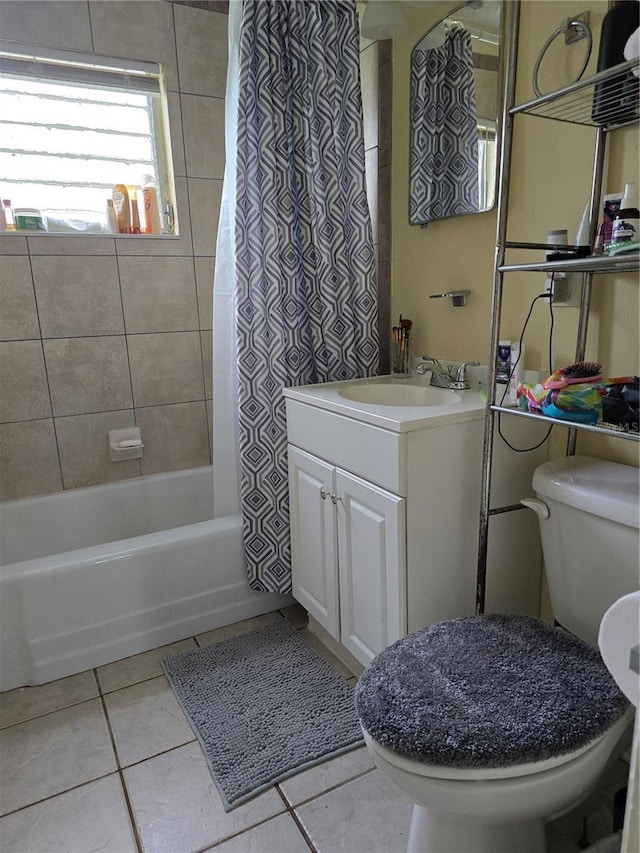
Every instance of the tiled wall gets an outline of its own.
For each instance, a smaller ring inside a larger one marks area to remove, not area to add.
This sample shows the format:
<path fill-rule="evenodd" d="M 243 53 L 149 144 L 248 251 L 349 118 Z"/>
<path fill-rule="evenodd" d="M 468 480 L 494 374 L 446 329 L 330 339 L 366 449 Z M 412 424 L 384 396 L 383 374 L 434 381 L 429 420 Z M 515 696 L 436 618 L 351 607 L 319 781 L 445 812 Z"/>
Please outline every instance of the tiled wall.
<path fill-rule="evenodd" d="M 168 90 L 172 148 L 180 230 L 180 239 L 0 234 L 0 500 L 45 493 L 211 463 L 212 294 L 215 244 L 224 165 L 224 99 L 227 56 L 227 18 L 223 3 L 174 4 L 163 0 L 46 1 L 0 0 L 0 34 L 6 40 L 164 63 Z M 378 87 L 383 68 L 391 69 L 388 44 L 361 41 L 368 187 L 378 253 L 381 329 L 388 329 L 390 262 L 388 208 L 390 149 L 378 120 Z M 110 462 L 107 443 L 108 429 L 140 425 L 145 448 L 141 461 Z M 387 213 L 377 228 L 379 208 Z"/>
<path fill-rule="evenodd" d="M 166 70 L 180 231 L 180 239 L 114 238 L 98 236 L 0 235 L 0 499 L 20 497 L 210 463 L 212 296 L 215 243 L 224 165 L 224 98 L 227 55 L 227 16 L 218 12 L 155 0 L 140 2 L 28 2 L 0 1 L 0 30 L 3 39 L 112 56 L 164 62 Z M 141 460 L 112 463 L 108 457 L 107 430 L 136 424 L 141 427 L 145 450 Z"/>

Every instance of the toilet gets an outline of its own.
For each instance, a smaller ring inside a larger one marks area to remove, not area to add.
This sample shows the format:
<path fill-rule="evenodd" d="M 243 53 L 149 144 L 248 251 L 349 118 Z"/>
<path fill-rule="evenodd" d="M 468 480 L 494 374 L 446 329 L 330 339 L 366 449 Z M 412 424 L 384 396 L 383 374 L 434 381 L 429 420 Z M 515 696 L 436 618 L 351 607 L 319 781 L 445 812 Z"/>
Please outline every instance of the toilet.
<path fill-rule="evenodd" d="M 546 850 L 544 824 L 575 807 L 590 793 L 632 723 L 634 710 L 603 663 L 597 648 L 599 624 L 613 602 L 638 588 L 638 469 L 578 455 L 549 462 L 535 470 L 533 484 L 537 499 L 522 501 L 538 513 L 551 602 L 557 628 L 527 615 L 493 614 L 447 620 L 414 632 L 381 652 L 363 673 L 356 687 L 356 707 L 367 745 L 380 771 L 407 793 L 414 803 L 407 853 L 542 853 Z"/>

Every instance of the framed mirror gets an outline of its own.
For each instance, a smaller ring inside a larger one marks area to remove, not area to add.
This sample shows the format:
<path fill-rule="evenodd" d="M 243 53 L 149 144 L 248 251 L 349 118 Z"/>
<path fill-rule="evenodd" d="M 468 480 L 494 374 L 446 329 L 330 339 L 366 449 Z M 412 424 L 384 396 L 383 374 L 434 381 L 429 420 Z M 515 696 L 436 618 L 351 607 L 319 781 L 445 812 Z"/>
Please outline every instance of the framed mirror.
<path fill-rule="evenodd" d="M 488 211 L 494 206 L 496 197 L 498 136 L 498 111 L 500 87 L 500 47 L 502 27 L 502 2 L 498 0 L 470 0 L 451 11 L 424 34 L 411 51 L 409 159 L 409 224 L 423 226 L 433 221 Z"/>

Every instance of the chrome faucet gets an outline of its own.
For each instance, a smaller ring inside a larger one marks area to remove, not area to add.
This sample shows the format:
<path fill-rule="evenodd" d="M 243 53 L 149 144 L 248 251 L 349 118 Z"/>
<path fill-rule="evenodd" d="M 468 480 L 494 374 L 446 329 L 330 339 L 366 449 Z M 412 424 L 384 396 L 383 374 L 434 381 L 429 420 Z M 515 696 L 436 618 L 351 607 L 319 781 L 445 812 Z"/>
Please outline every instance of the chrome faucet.
<path fill-rule="evenodd" d="M 416 366 L 415 370 L 417 374 L 423 375 L 429 370 L 431 374 L 430 381 L 430 385 L 442 388 L 449 388 L 453 378 L 438 360 L 432 357 L 425 355 L 420 363 Z"/>
<path fill-rule="evenodd" d="M 463 362 L 459 365 L 456 372 L 456 377 L 450 386 L 452 390 L 466 390 L 470 388 L 470 385 L 467 373 L 466 366 L 479 366 L 480 362 L 476 360 Z"/>
<path fill-rule="evenodd" d="M 450 368 L 446 368 L 435 358 L 425 355 L 415 369 L 417 374 L 424 375 L 427 371 L 431 371 L 430 385 L 451 390 L 468 390 L 470 386 L 466 370 L 467 366 L 479 366 L 479 361 L 467 361 L 460 364 L 456 369 L 455 377 L 450 371 Z"/>

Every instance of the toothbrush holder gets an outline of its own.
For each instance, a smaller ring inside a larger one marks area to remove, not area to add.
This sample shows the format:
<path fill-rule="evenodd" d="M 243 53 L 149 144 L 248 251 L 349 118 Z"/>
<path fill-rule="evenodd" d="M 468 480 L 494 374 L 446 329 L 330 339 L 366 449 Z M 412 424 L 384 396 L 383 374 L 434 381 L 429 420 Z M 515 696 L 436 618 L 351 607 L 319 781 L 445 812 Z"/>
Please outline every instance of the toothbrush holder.
<path fill-rule="evenodd" d="M 394 334 L 392 339 L 391 354 L 392 375 L 407 377 L 410 375 L 410 367 L 411 363 L 410 354 L 410 336 L 400 337 Z"/>

